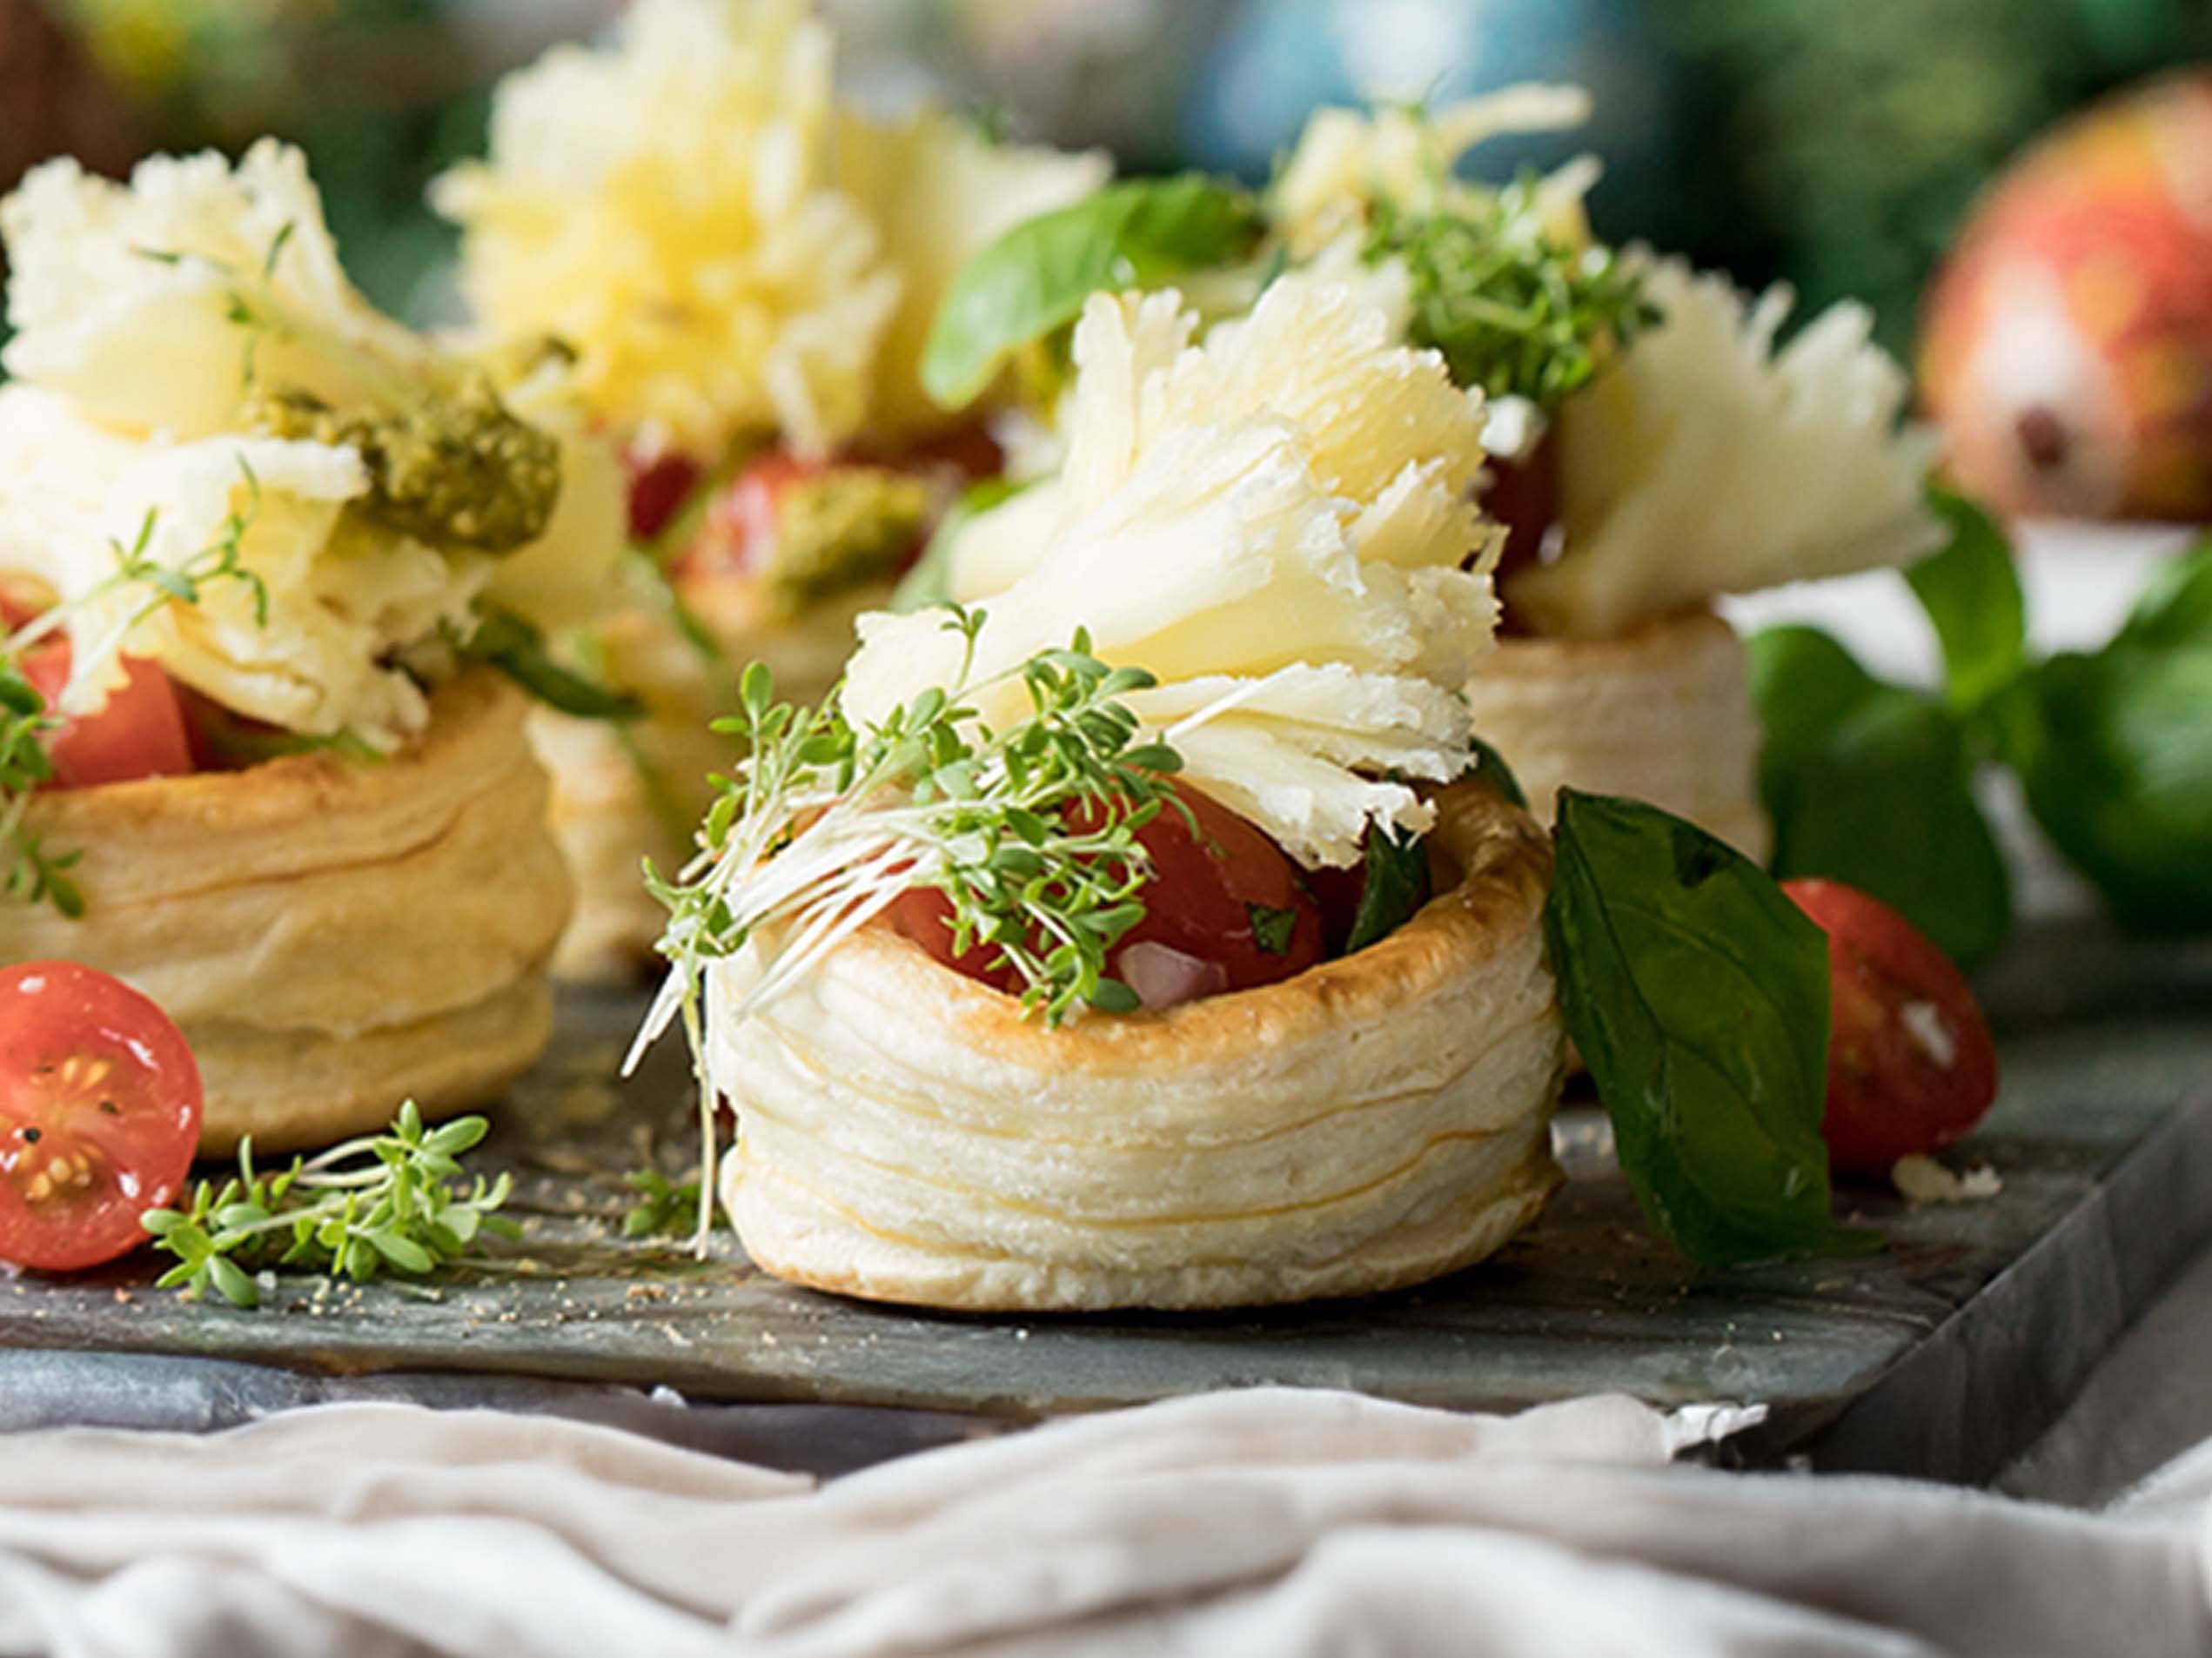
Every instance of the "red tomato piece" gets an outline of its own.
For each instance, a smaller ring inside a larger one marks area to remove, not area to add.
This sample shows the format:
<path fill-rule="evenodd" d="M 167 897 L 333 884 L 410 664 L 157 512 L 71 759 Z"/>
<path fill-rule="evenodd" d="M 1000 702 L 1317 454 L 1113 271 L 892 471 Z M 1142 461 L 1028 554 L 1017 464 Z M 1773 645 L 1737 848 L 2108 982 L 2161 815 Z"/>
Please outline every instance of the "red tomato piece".
<path fill-rule="evenodd" d="M 125 676 L 97 713 L 65 721 L 45 738 L 44 745 L 56 773 L 50 787 L 70 789 L 156 777 L 188 775 L 195 770 L 191 739 L 177 688 L 160 668 L 146 660 L 125 657 L 122 663 Z M 71 646 L 67 637 L 57 634 L 31 647 L 21 666 L 24 676 L 52 708 L 67 684 L 72 668 Z M 0 627 L 10 632 L 28 622 L 36 613 L 0 600 Z"/>
<path fill-rule="evenodd" d="M 115 1259 L 146 1240 L 138 1218 L 147 1209 L 170 1205 L 184 1185 L 199 1138 L 203 1099 L 198 1068 L 182 1034 L 158 1005 L 113 977 L 76 963 L 44 961 L 0 970 L 0 1260 L 41 1270 L 73 1271 Z"/>
<path fill-rule="evenodd" d="M 703 475 L 702 467 L 690 457 L 673 452 L 649 456 L 633 452 L 623 457 L 629 483 L 628 506 L 631 539 L 647 544 L 658 538 L 678 514 Z"/>
<path fill-rule="evenodd" d="M 1998 1071 L 1994 1039 L 1969 986 L 1947 957 L 1894 910 L 1857 889 L 1821 878 L 1784 882 L 1783 889 L 1828 936 L 1832 977 L 1832 1024 L 1824 1132 L 1836 1169 L 1871 1174 L 1885 1172 L 1901 1156 L 1932 1152 L 1961 1138 L 1986 1115 L 1997 1095 Z"/>
<path fill-rule="evenodd" d="M 1146 1007 L 1154 1009 L 1279 982 L 1319 962 L 1324 950 L 1321 910 L 1287 857 L 1262 831 L 1187 784 L 1176 789 L 1196 820 L 1197 834 L 1180 812 L 1166 809 L 1137 835 L 1153 860 L 1154 874 L 1143 892 L 1147 914 L 1108 954 L 1107 972 L 1135 990 Z M 982 946 L 955 956 L 949 901 L 935 889 L 915 889 L 902 896 L 888 912 L 894 926 L 948 966 L 1009 993 L 1018 993 L 1022 981 L 1009 968 L 991 969 L 995 950 Z"/>

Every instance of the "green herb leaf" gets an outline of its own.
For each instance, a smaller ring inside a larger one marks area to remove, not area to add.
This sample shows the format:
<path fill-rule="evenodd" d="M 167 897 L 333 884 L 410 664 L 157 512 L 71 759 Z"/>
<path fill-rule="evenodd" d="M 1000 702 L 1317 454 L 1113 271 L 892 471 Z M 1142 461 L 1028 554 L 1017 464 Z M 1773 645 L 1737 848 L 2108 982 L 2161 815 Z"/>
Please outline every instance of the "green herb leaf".
<path fill-rule="evenodd" d="M 2031 809 L 2054 844 L 2095 885 L 2122 923 L 2144 932 L 2173 933 L 2212 930 L 2212 544 L 2180 560 L 2156 585 L 2113 643 L 2097 654 L 2062 654 L 2041 665 L 2007 701 L 2005 724 Z"/>
<path fill-rule="evenodd" d="M 139 1218 L 157 1249 L 177 1258 L 159 1285 L 182 1287 L 189 1299 L 203 1299 L 211 1288 L 241 1309 L 260 1304 L 256 1272 L 312 1269 L 365 1282 L 386 1266 L 411 1277 L 426 1276 L 462 1254 L 480 1231 L 512 1238 L 510 1224 L 495 1213 L 511 1194 L 510 1178 L 465 1180 L 457 1157 L 480 1141 L 489 1126 L 482 1117 L 463 1117 L 429 1131 L 411 1100 L 384 1135 L 352 1140 L 271 1175 L 257 1171 L 250 1139 L 239 1146 L 238 1174 L 219 1183 L 202 1180 L 186 1194 L 182 1208 L 150 1210 Z"/>
<path fill-rule="evenodd" d="M 1242 189 L 1195 173 L 1159 179 L 1136 179 L 1112 185 L 1080 202 L 1018 224 L 975 256 L 955 278 L 938 313 L 921 366 L 922 386 L 935 401 L 948 409 L 963 408 L 985 392 L 1011 353 L 1074 321 L 1092 292 L 1155 285 L 1185 272 L 1230 263 L 1250 251 L 1262 232 L 1257 204 Z"/>
<path fill-rule="evenodd" d="M 1510 765 L 1495 748 L 1478 737 L 1471 737 L 1469 745 L 1476 761 L 1470 775 L 1485 783 L 1514 805 L 1525 810 L 1529 809 L 1528 798 Z"/>
<path fill-rule="evenodd" d="M 1567 1024 L 1614 1125 L 1619 1162 L 1652 1222 L 1702 1267 L 1720 1268 L 1849 1246 L 1831 1218 L 1827 1155 L 1821 1133 L 1831 990 L 1826 937 L 1757 866 L 1696 827 L 1646 804 L 1565 789 L 1558 802 L 1557 883 L 1544 919 Z"/>
<path fill-rule="evenodd" d="M 1377 203 L 1364 255 L 1371 262 L 1394 256 L 1403 261 L 1411 279 L 1413 315 L 1408 333 L 1413 343 L 1441 351 L 1457 383 L 1497 396 L 1521 396 L 1549 412 L 1596 376 L 1608 349 L 1626 345 L 1662 319 L 1644 296 L 1640 276 L 1606 248 L 1573 248 L 1550 238 L 1537 180 L 1524 178 L 1478 210 L 1407 215 L 1384 199 Z"/>
<path fill-rule="evenodd" d="M 1279 957 L 1288 955 L 1295 935 L 1298 914 L 1297 910 L 1248 903 L 1245 906 L 1249 923 L 1258 948 L 1267 954 Z"/>
<path fill-rule="evenodd" d="M 649 1168 L 632 1171 L 624 1177 L 625 1184 L 640 1194 L 640 1200 L 625 1213 L 621 1227 L 622 1236 L 633 1239 L 683 1234 L 693 1227 L 700 1208 L 702 1187 L 698 1179 L 674 1183 L 655 1170 Z"/>
<path fill-rule="evenodd" d="M 2010 933 L 2013 917 L 2010 879 L 2001 849 L 1973 792 L 1974 758 L 1961 717 L 1934 699 L 1873 680 L 1838 642 L 1813 628 L 1793 627 L 1765 631 L 1749 641 L 1753 696 L 1766 733 L 1760 774 L 1760 798 L 1776 829 L 1771 869 L 1778 878 L 1820 876 L 1857 887 L 1897 910 L 1965 969 L 1992 957 Z"/>
<path fill-rule="evenodd" d="M 643 706 L 633 697 L 594 682 L 560 665 L 552 657 L 541 631 L 535 625 L 511 610 L 493 609 L 484 614 L 479 626 L 464 647 L 466 654 L 499 670 L 541 702 L 560 713 L 581 719 L 616 722 L 633 721 L 643 715 Z"/>
<path fill-rule="evenodd" d="M 1418 839 L 1376 824 L 1369 829 L 1364 841 L 1364 877 L 1351 929 L 1344 947 L 1346 955 L 1361 950 L 1391 935 L 1418 911 L 1431 896 L 1431 882 L 1426 849 Z"/>
<path fill-rule="evenodd" d="M 1979 708 L 2018 677 L 2026 667 L 2028 634 L 2025 598 L 2005 534 L 1976 504 L 1941 488 L 1930 488 L 1930 506 L 1950 527 L 1951 539 L 1944 549 L 1907 570 L 1906 577 L 1936 629 L 1944 653 L 1947 700 L 1963 711 Z"/>

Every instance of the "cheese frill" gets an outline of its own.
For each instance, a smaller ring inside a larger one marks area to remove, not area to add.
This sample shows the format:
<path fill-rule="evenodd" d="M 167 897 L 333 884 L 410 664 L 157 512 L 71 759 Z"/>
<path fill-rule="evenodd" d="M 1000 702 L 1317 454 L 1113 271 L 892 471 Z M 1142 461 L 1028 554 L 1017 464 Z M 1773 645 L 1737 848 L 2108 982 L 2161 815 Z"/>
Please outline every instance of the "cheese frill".
<path fill-rule="evenodd" d="M 640 0 L 612 49 L 562 46 L 502 83 L 494 99 L 488 160 L 456 168 L 435 186 L 433 202 L 463 229 L 463 288 L 479 321 L 504 338 L 552 332 L 576 348 L 579 385 L 597 417 L 643 443 L 707 456 L 769 433 L 801 452 L 821 453 L 850 438 L 909 435 L 942 423 L 915 375 L 922 348 L 944 288 L 968 257 L 1016 223 L 1088 194 L 1107 177 L 1105 158 L 991 143 L 968 121 L 938 110 L 881 123 L 839 108 L 833 93 L 834 40 L 802 0 Z"/>
<path fill-rule="evenodd" d="M 1370 822 L 1424 830 L 1432 817 L 1409 780 L 1449 780 L 1465 770 L 1470 729 L 1458 688 L 1493 633 L 1497 611 L 1486 565 L 1492 539 L 1468 500 L 1483 461 L 1480 394 L 1454 387 L 1438 357 L 1397 343 L 1386 316 L 1344 286 L 1296 274 L 1273 283 L 1249 316 L 1192 342 L 1197 322 L 1175 293 L 1092 298 L 1077 327 L 1064 471 L 1016 504 L 1041 559 L 986 601 L 969 680 L 980 683 L 1085 629 L 1102 660 L 1145 668 L 1159 683 L 1125 700 L 1180 751 L 1189 781 L 1264 829 L 1304 866 L 1353 864 Z M 865 616 L 841 697 L 855 723 L 874 722 L 926 688 L 956 682 L 964 646 L 934 614 Z M 981 699 L 987 722 L 1009 713 L 1017 684 Z"/>
<path fill-rule="evenodd" d="M 348 736 L 379 750 L 397 749 L 429 723 L 427 681 L 442 676 L 488 600 L 548 624 L 591 612 L 621 540 L 620 469 L 569 402 L 556 364 L 503 389 L 499 420 L 540 450 L 532 534 L 496 548 L 417 539 L 366 513 L 376 482 L 357 442 L 265 434 L 272 397 L 293 410 L 341 413 L 365 402 L 399 407 L 448 395 L 471 373 L 372 307 L 345 278 L 300 152 L 265 140 L 234 166 L 216 154 L 145 161 L 125 186 L 94 178 L 67 159 L 37 169 L 0 210 L 10 260 L 9 385 L 0 390 L 0 571 L 34 579 L 71 606 L 67 628 L 87 671 L 64 700 L 66 714 L 97 708 L 123 675 L 116 653 L 152 660 L 174 679 L 236 714 L 303 736 Z M 227 545 L 249 580 L 202 582 L 196 601 L 151 605 L 145 587 L 112 584 L 120 548 L 174 572 Z"/>

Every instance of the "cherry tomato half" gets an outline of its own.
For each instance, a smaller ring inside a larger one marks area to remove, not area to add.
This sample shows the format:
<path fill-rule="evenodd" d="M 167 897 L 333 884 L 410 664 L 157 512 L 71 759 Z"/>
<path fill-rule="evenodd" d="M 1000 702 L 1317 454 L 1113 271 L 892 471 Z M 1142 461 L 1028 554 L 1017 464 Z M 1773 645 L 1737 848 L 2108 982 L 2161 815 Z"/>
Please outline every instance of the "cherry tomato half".
<path fill-rule="evenodd" d="M 1196 835 L 1181 812 L 1167 808 L 1137 835 L 1153 861 L 1154 875 L 1143 891 L 1146 915 L 1108 954 L 1107 972 L 1131 987 L 1148 1008 L 1158 1008 L 1285 980 L 1321 960 L 1324 950 L 1322 912 L 1284 854 L 1259 829 L 1189 785 L 1176 786 L 1196 822 Z M 889 911 L 893 925 L 948 967 L 1010 993 L 1019 992 L 1021 979 L 1010 969 L 991 969 L 995 950 L 982 946 L 955 956 L 949 901 L 935 889 L 915 889 L 901 896 Z"/>
<path fill-rule="evenodd" d="M 1824 1132 L 1836 1169 L 1865 1173 L 1884 1173 L 1901 1156 L 1934 1151 L 1962 1137 L 1984 1117 L 1996 1098 L 1999 1068 L 1988 1026 L 1966 981 L 1943 953 L 1894 910 L 1854 889 L 1825 879 L 1784 882 L 1782 889 L 1828 934 L 1832 980 L 1832 1024 Z"/>
<path fill-rule="evenodd" d="M 124 658 L 124 678 L 97 713 L 66 721 L 44 740 L 44 747 L 55 769 L 53 789 L 78 789 L 146 778 L 189 775 L 195 769 L 188 732 L 177 688 L 159 668 L 144 659 Z M 73 662 L 69 639 L 57 634 L 32 647 L 22 665 L 24 675 L 51 708 L 68 683 Z M 0 633 L 21 627 L 36 614 L 13 603 L 0 600 Z"/>
<path fill-rule="evenodd" d="M 156 1004 L 106 974 L 69 962 L 41 962 L 0 970 L 0 1261 L 42 1270 L 72 1271 L 115 1259 L 146 1240 L 138 1218 L 144 1210 L 170 1205 L 184 1185 L 198 1142 L 204 1098 L 198 1067 L 181 1032 Z"/>

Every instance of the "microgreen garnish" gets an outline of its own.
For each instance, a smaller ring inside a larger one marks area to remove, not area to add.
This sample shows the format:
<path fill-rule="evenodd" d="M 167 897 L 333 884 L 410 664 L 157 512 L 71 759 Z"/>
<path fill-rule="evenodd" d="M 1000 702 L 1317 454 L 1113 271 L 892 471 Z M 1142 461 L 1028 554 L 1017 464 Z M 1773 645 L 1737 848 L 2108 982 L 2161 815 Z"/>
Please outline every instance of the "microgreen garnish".
<path fill-rule="evenodd" d="M 1256 943 L 1264 952 L 1279 957 L 1289 954 L 1299 914 L 1295 909 L 1273 907 L 1257 903 L 1247 903 L 1245 909 Z"/>
<path fill-rule="evenodd" d="M 1056 1025 L 1083 1006 L 1128 1011 L 1139 1004 L 1134 991 L 1105 974 L 1108 952 L 1145 913 L 1140 895 L 1151 867 L 1137 834 L 1164 809 L 1186 809 L 1163 779 L 1182 768 L 1179 755 L 1161 742 L 1138 742 L 1139 721 L 1118 699 L 1156 682 L 1147 672 L 1098 661 L 1082 629 L 1067 649 L 1042 652 L 1002 677 L 971 683 L 975 644 L 984 614 L 951 606 L 947 623 L 969 647 L 954 686 L 926 689 L 875 724 L 855 729 L 832 702 L 813 710 L 775 702 L 769 670 L 756 662 L 741 678 L 741 717 L 716 722 L 716 731 L 743 740 L 747 753 L 707 814 L 700 856 L 674 880 L 647 865 L 647 885 L 671 911 L 660 946 L 673 970 L 633 1049 L 631 1061 L 680 1017 L 700 1071 L 700 986 L 707 965 L 751 946 L 760 956 L 761 972 L 724 1017 L 746 1018 L 801 979 L 830 950 L 915 888 L 935 889 L 948 898 L 955 950 L 988 949 L 991 965 L 1018 978 L 1023 1010 Z M 1014 680 L 1026 689 L 1032 713 L 1000 732 L 985 726 L 970 699 Z M 702 1188 L 711 1186 L 714 1096 L 701 1075 Z M 700 1198 L 699 1238 L 703 1241 L 710 1205 Z"/>
<path fill-rule="evenodd" d="M 238 1174 L 221 1182 L 200 1181 L 182 1207 L 148 1210 L 140 1223 L 178 1262 L 157 1281 L 159 1287 L 180 1287 L 189 1299 L 204 1299 L 211 1288 L 240 1309 L 259 1306 L 258 1272 L 294 1269 L 365 1282 L 386 1271 L 419 1279 L 463 1257 L 482 1234 L 519 1238 L 517 1224 L 497 1213 L 511 1193 L 511 1177 L 466 1178 L 459 1158 L 483 1139 L 490 1125 L 483 1117 L 467 1116 L 430 1129 L 410 1100 L 385 1134 L 351 1140 L 271 1176 L 256 1170 L 250 1140 L 240 1145 Z"/>
<path fill-rule="evenodd" d="M 1495 397 L 1518 396 L 1548 411 L 1596 375 L 1607 343 L 1623 347 L 1662 317 L 1644 296 L 1639 274 L 1603 246 L 1574 249 L 1555 239 L 1545 227 L 1537 180 L 1526 178 L 1500 191 L 1485 206 L 1411 213 L 1378 200 L 1364 253 L 1371 262 L 1393 254 L 1403 260 L 1412 280 L 1413 319 L 1408 333 L 1413 343 L 1441 351 L 1456 381 Z"/>
<path fill-rule="evenodd" d="M 702 1198 L 702 1187 L 699 1178 L 674 1183 L 655 1170 L 648 1168 L 632 1171 L 624 1177 L 625 1184 L 641 1196 L 625 1214 L 621 1229 L 623 1237 L 634 1239 L 680 1234 L 691 1223 Z"/>
<path fill-rule="evenodd" d="M 111 542 L 117 568 L 95 585 L 47 608 L 0 640 L 0 895 L 32 904 L 46 901 L 72 920 L 84 913 L 83 895 L 66 874 L 81 855 L 50 852 L 24 822 L 33 793 L 55 775 L 44 742 L 63 723 L 25 671 L 29 656 L 89 607 L 122 593 L 138 590 L 139 597 L 106 632 L 88 642 L 72 640 L 70 679 L 56 701 L 65 704 L 75 689 L 105 675 L 136 629 L 167 605 L 198 606 L 207 587 L 225 581 L 240 583 L 251 593 L 257 625 L 266 623 L 270 595 L 262 577 L 243 563 L 242 542 L 260 507 L 260 484 L 242 454 L 238 460 L 245 487 L 244 502 L 226 516 L 211 542 L 177 565 L 164 565 L 150 554 L 158 516 L 150 510 L 131 543 Z"/>

